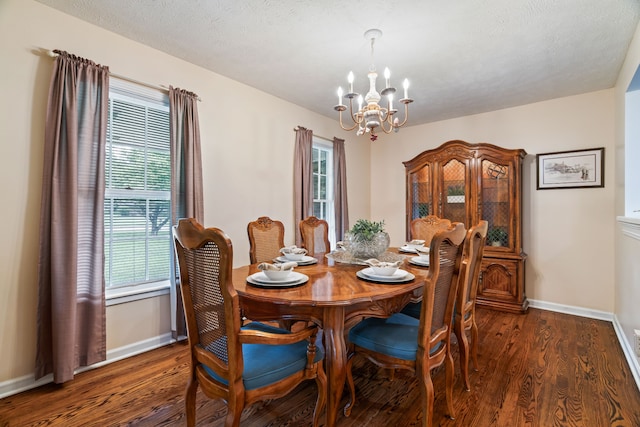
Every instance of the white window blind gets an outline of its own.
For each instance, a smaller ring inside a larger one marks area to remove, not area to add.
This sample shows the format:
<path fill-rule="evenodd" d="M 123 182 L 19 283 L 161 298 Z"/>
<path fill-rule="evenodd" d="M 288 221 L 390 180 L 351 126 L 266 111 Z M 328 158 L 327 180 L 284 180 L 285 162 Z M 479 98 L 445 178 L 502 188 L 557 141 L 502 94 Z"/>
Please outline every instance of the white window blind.
<path fill-rule="evenodd" d="M 112 78 L 110 84 L 109 114 L 107 128 L 105 210 L 105 279 L 107 287 L 129 286 L 169 279 L 171 270 L 170 147 L 168 96 L 160 92 Z"/>
<path fill-rule="evenodd" d="M 314 137 L 313 142 L 312 165 L 313 163 L 313 187 L 314 191 L 313 198 L 313 214 L 318 218 L 326 220 L 329 226 L 328 232 L 330 242 L 334 248 L 336 243 L 335 228 L 334 203 L 333 162 L 333 145 Z"/>

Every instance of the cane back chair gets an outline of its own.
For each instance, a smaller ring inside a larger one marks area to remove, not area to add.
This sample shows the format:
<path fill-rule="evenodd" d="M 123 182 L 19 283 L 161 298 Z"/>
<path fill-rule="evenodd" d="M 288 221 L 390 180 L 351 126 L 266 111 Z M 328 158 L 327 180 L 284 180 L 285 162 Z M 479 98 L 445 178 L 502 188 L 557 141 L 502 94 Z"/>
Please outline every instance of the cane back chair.
<path fill-rule="evenodd" d="M 205 228 L 193 219 L 182 219 L 173 230 L 174 245 L 179 263 L 179 273 L 191 358 L 190 374 L 185 397 L 187 426 L 195 426 L 196 391 L 199 385 L 207 397 L 225 399 L 228 407 L 225 426 L 230 427 L 239 425 L 243 408 L 252 402 L 284 396 L 304 380 L 315 379 L 318 388 L 318 392 L 313 421 L 314 426 L 318 425 L 320 414 L 325 404 L 326 378 L 322 364 L 324 354 L 320 341 L 316 339 L 317 327 L 308 327 L 294 333 L 254 321 L 243 327 L 241 323 L 239 297 L 232 284 L 232 266 L 233 254 L 231 241 L 222 230 L 215 228 Z"/>
<path fill-rule="evenodd" d="M 247 230 L 250 246 L 250 264 L 265 262 L 270 262 L 280 255 L 280 249 L 284 247 L 284 236 L 285 230 L 282 221 L 273 220 L 266 216 L 260 216 L 257 220 L 249 222 L 247 226 Z"/>
<path fill-rule="evenodd" d="M 430 371 L 445 364 L 446 394 L 449 416 L 454 418 L 453 394 L 454 364 L 450 348 L 451 325 L 458 281 L 458 275 L 462 254 L 462 246 L 466 231 L 462 223 L 456 223 L 452 229 L 437 233 L 431 241 L 430 266 L 425 281 L 420 320 L 398 312 L 387 319 L 375 318 L 367 318 L 352 328 L 349 333 L 349 359 L 347 365 L 347 381 L 350 391 L 350 401 L 345 407 L 345 415 L 349 416 L 356 399 L 352 370 L 354 357 L 361 354 L 378 366 L 388 369 L 405 369 L 415 372 L 421 392 L 423 415 L 423 426 L 432 426 L 434 398 L 434 389 Z"/>
<path fill-rule="evenodd" d="M 479 277 L 483 254 L 487 236 L 488 222 L 483 220 L 477 225 L 468 230 L 463 249 L 463 256 L 460 271 L 453 326 L 453 331 L 457 339 L 460 358 L 461 374 L 465 388 L 470 391 L 469 373 L 468 369 L 470 353 L 473 361 L 474 369 L 478 369 L 477 357 L 478 329 L 475 318 L 475 307 Z M 470 331 L 471 342 L 470 344 L 465 331 Z"/>
<path fill-rule="evenodd" d="M 330 243 L 328 237 L 328 224 L 326 220 L 320 219 L 314 216 L 310 216 L 299 222 L 299 227 L 302 238 L 302 246 L 308 250 L 309 255 L 316 253 L 331 252 Z"/>
<path fill-rule="evenodd" d="M 438 217 L 434 215 L 430 215 L 428 216 L 414 219 L 411 223 L 411 239 L 416 239 L 425 240 L 425 246 L 429 246 L 432 239 L 435 234 L 440 231 L 445 230 L 451 227 L 451 221 L 447 219 Z"/>

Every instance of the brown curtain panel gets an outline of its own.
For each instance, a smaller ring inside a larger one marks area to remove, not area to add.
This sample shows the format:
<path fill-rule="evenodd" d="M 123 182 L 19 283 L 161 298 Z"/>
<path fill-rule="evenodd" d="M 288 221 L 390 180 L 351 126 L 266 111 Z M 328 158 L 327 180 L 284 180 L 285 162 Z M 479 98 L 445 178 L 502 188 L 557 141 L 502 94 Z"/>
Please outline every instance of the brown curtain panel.
<path fill-rule="evenodd" d="M 98 65 L 91 61 L 60 51 L 55 51 L 58 55 L 55 60 L 49 93 L 46 119 L 40 227 L 39 288 L 37 331 L 36 380 L 52 372 L 54 382 L 62 383 L 73 379 L 75 369 L 106 360 L 104 276 L 104 211 L 105 155 L 109 75 L 108 67 Z"/>
<path fill-rule="evenodd" d="M 335 226 L 336 240 L 339 241 L 344 238 L 344 234 L 349 228 L 348 204 L 347 195 L 346 156 L 345 158 L 344 140 L 334 137 L 333 141 L 334 147 L 333 153 L 334 169 L 334 199 L 335 221 Z"/>
<path fill-rule="evenodd" d="M 171 181 L 172 221 L 175 226 L 180 218 L 194 218 L 200 223 L 204 223 L 204 212 L 200 132 L 197 106 L 198 96 L 191 92 L 170 86 L 169 92 L 170 106 Z M 186 324 L 184 320 L 184 313 L 178 284 L 177 280 L 172 292 L 172 334 L 174 339 L 186 336 Z M 175 271 L 172 277 L 176 278 Z"/>
<path fill-rule="evenodd" d="M 301 220 L 313 214 L 313 198 L 312 143 L 313 132 L 305 128 L 299 126 L 296 130 L 296 137 L 294 153 L 294 195 L 295 213 L 296 246 L 302 246 L 302 239 L 298 225 Z"/>

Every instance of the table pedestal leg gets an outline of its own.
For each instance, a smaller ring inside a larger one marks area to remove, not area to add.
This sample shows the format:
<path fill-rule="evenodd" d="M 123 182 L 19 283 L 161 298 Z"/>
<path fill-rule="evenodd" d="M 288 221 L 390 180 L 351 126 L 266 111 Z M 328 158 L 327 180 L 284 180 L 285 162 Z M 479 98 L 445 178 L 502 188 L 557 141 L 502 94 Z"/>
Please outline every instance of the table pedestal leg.
<path fill-rule="evenodd" d="M 344 307 L 338 306 L 334 307 L 327 307 L 324 312 L 323 327 L 325 350 L 325 368 L 327 376 L 327 395 L 326 426 L 331 427 L 335 426 L 340 403 L 346 377 L 346 347 L 344 337 Z"/>

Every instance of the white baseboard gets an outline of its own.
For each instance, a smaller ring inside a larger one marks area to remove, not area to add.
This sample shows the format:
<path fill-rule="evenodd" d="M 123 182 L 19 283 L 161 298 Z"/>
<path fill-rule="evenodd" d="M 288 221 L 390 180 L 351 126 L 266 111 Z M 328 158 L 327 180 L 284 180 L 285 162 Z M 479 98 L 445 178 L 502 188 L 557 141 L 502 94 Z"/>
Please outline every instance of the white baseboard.
<path fill-rule="evenodd" d="M 170 344 L 174 341 L 170 332 L 162 335 L 117 348 L 107 351 L 107 360 L 97 363 L 88 367 L 83 367 L 76 370 L 76 374 L 100 367 L 119 360 L 130 357 Z M 53 375 L 50 374 L 36 381 L 32 374 L 9 380 L 0 383 L 0 399 L 53 382 Z"/>
<path fill-rule="evenodd" d="M 614 317 L 613 324 L 615 331 L 622 348 L 635 381 L 638 388 L 640 391 L 640 364 L 633 350 L 633 347 L 631 343 L 629 343 L 623 331 L 622 327 L 618 321 L 617 317 Z"/>
<path fill-rule="evenodd" d="M 538 308 L 540 309 L 568 314 L 595 319 L 609 321 L 613 321 L 613 315 L 614 314 L 597 310 L 587 309 L 580 307 L 547 302 L 529 299 L 529 306 L 533 308 Z"/>
<path fill-rule="evenodd" d="M 629 367 L 639 390 L 640 390 L 640 365 L 633 351 L 633 346 L 628 341 L 624 333 L 622 328 L 614 314 L 595 310 L 586 309 L 579 307 L 564 305 L 533 300 L 529 300 L 529 306 L 535 308 L 563 313 L 612 322 L 613 326 Z"/>

